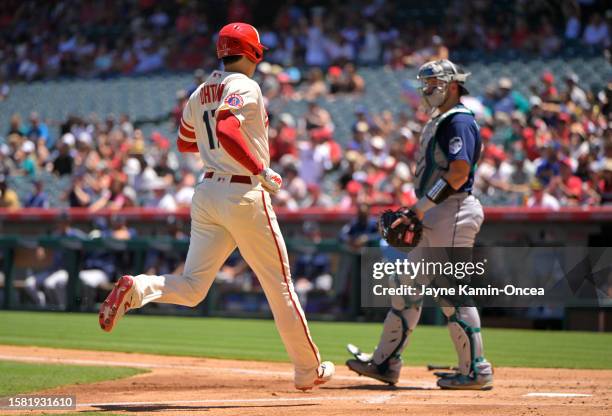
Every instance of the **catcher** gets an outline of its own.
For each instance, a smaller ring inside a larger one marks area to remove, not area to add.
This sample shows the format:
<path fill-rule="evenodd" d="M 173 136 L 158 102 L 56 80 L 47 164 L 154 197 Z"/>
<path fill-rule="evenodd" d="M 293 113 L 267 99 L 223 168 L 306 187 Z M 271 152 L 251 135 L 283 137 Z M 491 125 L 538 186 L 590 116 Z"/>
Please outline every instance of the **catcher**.
<path fill-rule="evenodd" d="M 460 97 L 469 93 L 463 84 L 470 74 L 448 60 L 438 60 L 425 63 L 419 70 L 417 78 L 421 83 L 421 93 L 424 103 L 431 109 L 432 119 L 425 125 L 420 139 L 415 176 L 415 186 L 419 200 L 411 209 L 403 208 L 395 212 L 387 211 L 380 219 L 381 234 L 388 244 L 398 247 L 472 247 L 484 217 L 482 205 L 471 193 L 476 166 L 481 150 L 479 128 L 471 111 L 461 104 Z M 410 335 L 417 325 L 421 312 L 422 298 L 393 296 L 392 307 L 385 320 L 380 340 L 373 354 L 361 353 L 357 347 L 349 344 L 349 351 L 356 357 L 347 361 L 348 368 L 360 374 L 390 384 L 397 384 L 402 364 L 400 355 L 409 342 Z M 476 307 L 455 307 L 446 302 L 440 305 L 448 321 L 448 328 L 458 356 L 458 368 L 457 372 L 435 373 L 439 378 L 436 385 L 444 389 L 487 390 L 492 388 L 492 365 L 484 358 L 479 315 Z"/>

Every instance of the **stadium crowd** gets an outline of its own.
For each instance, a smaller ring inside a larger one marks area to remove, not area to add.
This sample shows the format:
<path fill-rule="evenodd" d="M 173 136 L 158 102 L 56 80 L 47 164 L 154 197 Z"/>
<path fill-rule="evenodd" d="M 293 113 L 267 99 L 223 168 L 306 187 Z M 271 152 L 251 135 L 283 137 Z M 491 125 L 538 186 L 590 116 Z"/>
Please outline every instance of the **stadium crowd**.
<path fill-rule="evenodd" d="M 474 192 L 487 204 L 543 206 L 556 209 L 560 206 L 591 206 L 612 203 L 612 128 L 610 120 L 611 84 L 601 91 L 585 91 L 575 73 L 564 74 L 559 89 L 552 73 L 543 71 L 540 85 L 532 85 L 532 95 L 527 97 L 514 90 L 511 79 L 502 77 L 479 97 L 464 97 L 464 103 L 476 113 L 481 125 L 484 150 L 477 174 Z M 61 206 L 86 207 L 93 211 L 105 208 L 117 210 L 131 206 L 157 207 L 171 211 L 188 206 L 202 167 L 197 155 L 178 155 L 173 149 L 174 138 L 168 138 L 155 131 L 146 139 L 141 129 L 134 127 L 128 115 L 103 119 L 70 117 L 59 126 L 60 136 L 56 137 L 37 113 L 32 113 L 26 123 L 17 113 L 6 132 L 6 142 L 0 145 L 1 190 L 0 207 L 48 207 L 50 202 L 40 175 L 54 175 L 60 178 L 69 177 L 72 183 L 59 200 Z M 412 100 L 406 99 L 406 111 L 395 115 L 388 109 L 374 115 L 357 106 L 351 137 L 335 138 L 333 118 L 326 109 L 310 100 L 307 110 L 298 117 L 288 113 L 270 114 L 270 147 L 272 163 L 284 176 L 284 188 L 275 198 L 276 205 L 291 210 L 311 207 L 348 208 L 361 203 L 372 205 L 410 205 L 415 199 L 412 172 L 419 134 L 429 116 Z M 8 188 L 6 177 L 25 176 L 34 184 L 32 194 L 19 196 Z M 169 117 L 176 126 L 186 95 L 183 91 Z M 323 92 L 328 93 L 331 85 L 323 84 Z M 303 93 L 308 95 L 315 86 L 309 86 Z M 268 70 L 264 69 L 260 76 L 265 78 Z"/>
<path fill-rule="evenodd" d="M 12 79 L 30 80 L 63 77 L 107 77 L 167 70 L 211 69 L 215 67 L 214 32 L 226 21 L 247 21 L 259 26 L 262 43 L 269 47 L 267 60 L 288 67 L 329 67 L 350 62 L 362 65 L 388 65 L 393 68 L 417 66 L 433 56 L 447 56 L 448 48 L 492 51 L 511 48 L 542 56 L 553 55 L 564 46 L 598 49 L 610 46 L 609 20 L 612 16 L 606 12 L 605 2 L 597 0 L 564 0 L 557 2 L 519 0 L 510 2 L 447 0 L 437 0 L 427 7 L 413 1 L 360 0 L 351 2 L 295 0 L 287 2 L 272 0 L 191 1 L 129 0 L 90 2 L 79 0 L 60 0 L 41 3 L 33 0 L 4 0 L 0 6 L 0 97 L 6 95 L 8 86 L 3 80 Z"/>

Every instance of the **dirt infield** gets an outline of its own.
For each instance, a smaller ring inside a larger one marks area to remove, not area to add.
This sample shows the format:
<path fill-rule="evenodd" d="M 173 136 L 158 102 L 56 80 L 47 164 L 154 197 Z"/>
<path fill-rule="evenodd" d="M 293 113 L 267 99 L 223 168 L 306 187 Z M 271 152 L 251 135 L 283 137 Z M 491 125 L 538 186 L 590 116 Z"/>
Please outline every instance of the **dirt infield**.
<path fill-rule="evenodd" d="M 125 414 L 182 415 L 208 414 L 213 415 L 364 415 L 368 414 L 383 415 L 412 414 L 422 416 L 437 415 L 612 415 L 612 370 L 576 370 L 497 368 L 495 372 L 495 388 L 489 392 L 444 391 L 435 388 L 435 377 L 424 368 L 404 368 L 401 382 L 394 388 L 355 375 L 338 362 L 336 379 L 321 388 L 305 393 L 293 390 L 291 365 L 283 363 L 271 363 L 90 351 L 50 349 L 45 348 L 0 346 L 0 360 L 91 365 L 123 366 L 147 368 L 152 372 L 121 380 L 62 387 L 45 391 L 49 394 L 74 394 L 77 398 L 77 412 L 84 410 Z"/>

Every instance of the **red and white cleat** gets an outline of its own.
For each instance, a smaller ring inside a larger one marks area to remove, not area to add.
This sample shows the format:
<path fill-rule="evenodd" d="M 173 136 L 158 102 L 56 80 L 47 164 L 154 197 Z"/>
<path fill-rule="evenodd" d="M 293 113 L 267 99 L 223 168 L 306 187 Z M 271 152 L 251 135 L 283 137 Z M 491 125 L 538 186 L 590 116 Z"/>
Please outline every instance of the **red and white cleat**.
<path fill-rule="evenodd" d="M 315 387 L 323 384 L 327 382 L 332 378 L 335 373 L 335 367 L 333 363 L 329 361 L 323 361 L 319 366 L 317 370 L 317 377 L 312 384 L 308 385 L 301 386 L 295 385 L 296 389 L 303 391 L 311 390 Z"/>
<path fill-rule="evenodd" d="M 106 298 L 100 309 L 99 316 L 99 321 L 100 327 L 105 331 L 110 333 L 118 320 L 131 308 L 134 280 L 132 276 L 126 275 L 118 280 L 110 294 Z"/>

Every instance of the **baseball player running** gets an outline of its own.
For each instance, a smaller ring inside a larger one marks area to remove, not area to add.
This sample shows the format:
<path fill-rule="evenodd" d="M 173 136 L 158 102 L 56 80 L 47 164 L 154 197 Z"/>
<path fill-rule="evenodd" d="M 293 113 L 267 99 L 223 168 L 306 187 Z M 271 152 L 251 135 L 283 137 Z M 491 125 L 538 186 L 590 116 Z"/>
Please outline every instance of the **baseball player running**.
<path fill-rule="evenodd" d="M 406 224 L 423 225 L 421 240 L 416 247 L 472 247 L 484 217 L 481 205 L 471 192 L 477 162 L 480 156 L 481 144 L 479 129 L 472 112 L 461 104 L 460 97 L 468 93 L 464 85 L 469 74 L 448 60 L 438 60 L 425 63 L 419 70 L 417 78 L 421 83 L 421 93 L 425 104 L 432 109 L 432 117 L 423 130 L 420 140 L 415 177 L 416 190 L 420 199 L 410 210 L 400 211 L 400 217 L 391 224 L 391 228 Z M 373 354 L 361 353 L 357 347 L 349 344 L 348 349 L 356 357 L 347 361 L 348 368 L 358 373 L 391 384 L 398 383 L 402 363 L 400 355 L 408 343 L 410 335 L 415 328 L 421 314 L 422 298 L 394 296 L 392 300 L 392 307 L 385 320 L 380 340 Z M 458 372 L 437 373 L 439 387 L 446 389 L 488 390 L 492 388 L 492 365 L 484 358 L 479 315 L 475 307 L 440 306 L 448 320 L 448 328 L 458 356 Z"/>
<path fill-rule="evenodd" d="M 183 275 L 154 275 L 122 276 L 99 310 L 99 323 L 103 330 L 110 332 L 119 320 L 128 310 L 141 307 L 150 302 L 169 303 L 194 307 L 204 299 L 219 269 L 229 255 L 238 247 L 243 257 L 257 275 L 271 308 L 280 335 L 295 368 L 294 381 L 296 389 L 307 390 L 330 380 L 336 370 L 331 362 L 321 362 L 319 352 L 311 337 L 305 317 L 291 281 L 287 251 L 271 202 L 269 193 L 277 193 L 282 186 L 282 178 L 269 167 L 268 120 L 260 87 L 251 78 L 263 56 L 264 47 L 255 28 L 245 23 L 231 23 L 221 28 L 216 46 L 218 58 L 223 60 L 224 71 L 215 71 L 193 92 L 183 111 L 177 142 L 180 152 L 199 152 L 205 165 L 204 180 L 197 186 L 191 208 L 191 238 Z"/>

